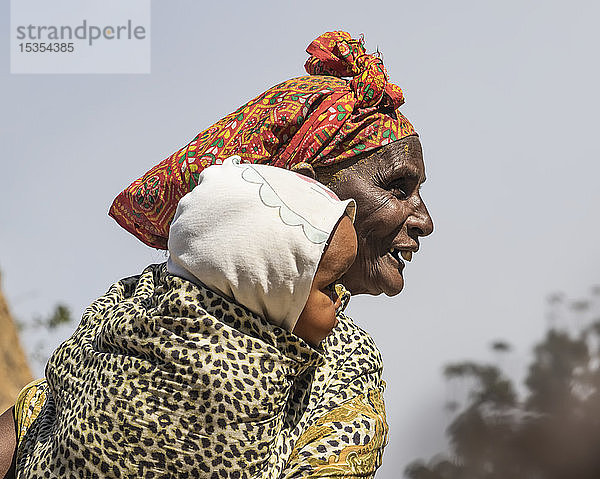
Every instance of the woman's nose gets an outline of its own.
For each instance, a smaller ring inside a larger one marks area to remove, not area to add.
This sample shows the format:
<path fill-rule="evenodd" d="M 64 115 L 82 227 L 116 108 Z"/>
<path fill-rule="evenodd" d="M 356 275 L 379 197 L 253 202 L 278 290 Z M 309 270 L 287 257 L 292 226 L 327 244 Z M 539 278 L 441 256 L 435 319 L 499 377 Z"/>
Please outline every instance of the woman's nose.
<path fill-rule="evenodd" d="M 407 228 L 410 236 L 418 236 L 418 237 L 430 235 L 433 231 L 434 227 L 432 219 L 425 204 L 422 200 L 414 212 L 407 220 Z"/>

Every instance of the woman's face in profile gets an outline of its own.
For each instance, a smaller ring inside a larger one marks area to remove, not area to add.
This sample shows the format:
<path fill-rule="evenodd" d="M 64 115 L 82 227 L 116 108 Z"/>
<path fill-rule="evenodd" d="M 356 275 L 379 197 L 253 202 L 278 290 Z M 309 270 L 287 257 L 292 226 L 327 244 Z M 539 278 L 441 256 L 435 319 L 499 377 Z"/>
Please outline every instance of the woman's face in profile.
<path fill-rule="evenodd" d="M 410 136 L 381 148 L 377 152 L 354 163 L 341 166 L 317 169 L 317 178 L 331 188 L 341 199 L 354 198 L 357 203 L 357 215 L 355 223 L 358 239 L 358 258 L 342 279 L 343 284 L 354 294 L 368 294 L 377 295 L 383 293 L 390 296 L 400 293 L 404 285 L 403 271 L 405 264 L 419 248 L 419 238 L 430 234 L 433 230 L 433 222 L 420 195 L 420 186 L 425 180 L 425 170 L 420 142 L 417 136 Z"/>

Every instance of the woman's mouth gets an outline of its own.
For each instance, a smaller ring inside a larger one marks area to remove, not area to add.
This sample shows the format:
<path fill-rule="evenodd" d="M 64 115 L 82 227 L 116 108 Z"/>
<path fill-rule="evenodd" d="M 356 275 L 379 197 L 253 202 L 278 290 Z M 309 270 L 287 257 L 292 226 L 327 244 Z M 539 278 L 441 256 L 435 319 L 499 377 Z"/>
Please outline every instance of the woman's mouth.
<path fill-rule="evenodd" d="M 389 253 L 399 264 L 403 264 L 403 262 L 400 258 L 400 257 L 409 263 L 412 259 L 412 251 L 400 250 L 396 248 L 391 248 L 389 252 Z"/>

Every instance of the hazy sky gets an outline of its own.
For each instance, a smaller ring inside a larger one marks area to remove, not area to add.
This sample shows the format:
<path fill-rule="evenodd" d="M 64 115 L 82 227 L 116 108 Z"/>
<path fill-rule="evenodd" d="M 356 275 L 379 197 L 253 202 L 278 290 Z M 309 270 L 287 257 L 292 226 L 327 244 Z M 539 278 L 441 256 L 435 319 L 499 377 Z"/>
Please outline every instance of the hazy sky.
<path fill-rule="evenodd" d="M 599 163 L 600 68 L 598 62 L 600 4 L 596 2 L 457 1 L 387 2 L 250 2 L 152 1 L 152 73 L 148 75 L 10 75 L 8 54 L 9 2 L 4 0 L 0 28 L 5 47 L 0 50 L 1 134 L 0 215 L 0 264 L 3 286 L 15 315 L 22 320 L 49 313 L 57 300 L 67 303 L 77 315 L 117 279 L 139 273 L 148 263 L 163 261 L 164 255 L 148 248 L 115 224 L 106 214 L 115 195 L 147 169 L 187 143 L 195 134 L 275 83 L 304 73 L 305 47 L 322 32 L 337 29 L 365 35 L 367 50 L 380 49 L 392 80 L 403 88 L 406 100 L 402 110 L 420 133 L 429 178 L 422 192 L 435 222 L 435 233 L 422 241 L 422 248 L 405 270 L 406 289 L 399 297 L 354 297 L 349 310 L 356 321 L 373 335 L 384 356 L 390 441 L 379 478 L 394 479 L 408 461 L 440 450 L 445 390 L 440 373 L 444 362 L 469 358 L 490 359 L 488 344 L 499 337 L 515 345 L 515 358 L 524 362 L 529 348 L 544 332 L 544 298 L 554 290 L 581 297 L 600 280 Z"/>

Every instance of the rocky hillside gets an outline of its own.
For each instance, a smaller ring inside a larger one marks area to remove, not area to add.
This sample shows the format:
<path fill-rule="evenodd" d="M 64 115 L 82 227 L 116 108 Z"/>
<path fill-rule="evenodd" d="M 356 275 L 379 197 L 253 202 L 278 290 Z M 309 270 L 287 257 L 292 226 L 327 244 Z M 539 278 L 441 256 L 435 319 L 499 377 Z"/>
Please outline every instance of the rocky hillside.
<path fill-rule="evenodd" d="M 16 327 L 9 310 L 8 305 L 0 287 L 0 413 L 13 404 L 19 392 L 23 386 L 32 380 L 32 375 L 23 350 L 20 344 Z"/>

